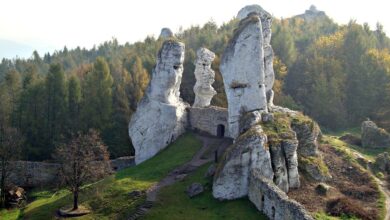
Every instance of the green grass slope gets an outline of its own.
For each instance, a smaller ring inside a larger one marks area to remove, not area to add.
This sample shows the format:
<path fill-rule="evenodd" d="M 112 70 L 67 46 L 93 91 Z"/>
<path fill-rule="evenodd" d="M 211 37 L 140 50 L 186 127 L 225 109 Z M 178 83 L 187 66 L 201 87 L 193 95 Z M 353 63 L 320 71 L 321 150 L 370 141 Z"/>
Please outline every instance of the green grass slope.
<path fill-rule="evenodd" d="M 174 168 L 190 160 L 195 153 L 201 148 L 201 142 L 191 133 L 187 133 L 153 158 L 137 166 L 126 169 L 95 183 L 84 186 L 81 193 L 81 204 L 92 209 L 93 214 L 74 219 L 125 219 L 128 215 L 134 211 L 137 205 L 145 202 L 145 196 L 138 198 L 132 198 L 127 194 L 134 190 L 145 190 L 168 174 Z M 0 219 L 12 220 L 17 219 L 44 220 L 55 219 L 55 213 L 59 208 L 72 203 L 72 199 L 70 193 L 64 189 L 56 192 L 41 191 L 30 194 L 30 197 L 34 197 L 34 201 L 27 205 L 27 207 L 19 211 L 15 210 L 8 211 L 4 210 L 0 212 Z"/>
<path fill-rule="evenodd" d="M 264 215 L 260 213 L 250 201 L 246 198 L 230 201 L 219 201 L 213 198 L 211 191 L 212 183 L 211 178 L 205 178 L 204 176 L 210 164 L 206 164 L 198 169 L 196 172 L 186 177 L 184 180 L 162 189 L 159 194 L 159 201 L 143 219 L 150 220 L 191 220 L 206 219 L 211 220 L 222 219 L 249 220 L 254 219 L 258 220 L 267 219 Z M 205 187 L 205 191 L 201 194 L 191 199 L 185 193 L 186 187 L 194 182 L 200 183 Z"/>

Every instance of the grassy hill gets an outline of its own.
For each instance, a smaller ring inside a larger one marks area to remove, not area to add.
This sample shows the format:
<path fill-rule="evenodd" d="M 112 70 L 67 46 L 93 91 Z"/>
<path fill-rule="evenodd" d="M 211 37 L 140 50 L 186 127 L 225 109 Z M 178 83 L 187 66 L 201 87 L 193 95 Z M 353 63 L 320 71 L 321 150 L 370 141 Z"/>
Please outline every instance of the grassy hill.
<path fill-rule="evenodd" d="M 82 205 L 90 208 L 94 213 L 82 217 L 74 218 L 79 220 L 94 219 L 126 219 L 130 214 L 134 212 L 137 206 L 145 202 L 146 196 L 132 198 L 128 193 L 134 190 L 146 190 L 165 176 L 176 167 L 190 160 L 195 153 L 201 148 L 201 142 L 191 133 L 187 133 L 153 158 L 137 166 L 126 169 L 95 183 L 85 185 L 82 190 L 80 200 Z M 185 180 L 168 187 L 164 188 L 160 195 L 161 199 L 151 210 L 150 214 L 145 217 L 147 219 L 261 219 L 265 219 L 247 199 L 232 201 L 220 202 L 212 197 L 211 192 L 211 179 L 205 179 L 203 176 L 207 168 L 207 164 Z M 40 220 L 55 219 L 55 214 L 58 209 L 68 204 L 71 204 L 71 195 L 67 190 L 63 189 L 56 191 L 49 191 L 43 190 L 30 193 L 28 196 L 34 200 L 21 210 L 0 211 L 0 219 L 12 220 L 19 219 Z M 203 194 L 193 199 L 189 199 L 184 192 L 186 186 L 195 181 L 203 183 L 208 183 L 208 187 Z"/>

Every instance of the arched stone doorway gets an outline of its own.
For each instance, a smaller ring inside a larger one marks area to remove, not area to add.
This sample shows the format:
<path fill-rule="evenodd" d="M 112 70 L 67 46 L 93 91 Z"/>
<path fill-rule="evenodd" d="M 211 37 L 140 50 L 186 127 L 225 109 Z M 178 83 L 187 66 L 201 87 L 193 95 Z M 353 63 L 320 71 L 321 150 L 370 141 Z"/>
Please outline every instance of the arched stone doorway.
<path fill-rule="evenodd" d="M 217 127 L 217 137 L 223 138 L 225 134 L 225 126 L 221 124 L 220 123 Z"/>

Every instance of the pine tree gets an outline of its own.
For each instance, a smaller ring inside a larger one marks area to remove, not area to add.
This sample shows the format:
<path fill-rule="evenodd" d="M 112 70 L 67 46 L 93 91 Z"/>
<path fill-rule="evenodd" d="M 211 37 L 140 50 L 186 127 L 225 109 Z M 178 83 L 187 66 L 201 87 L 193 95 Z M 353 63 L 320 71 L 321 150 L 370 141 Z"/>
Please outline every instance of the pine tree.
<path fill-rule="evenodd" d="M 50 149 L 48 153 L 50 154 L 57 142 L 60 141 L 61 136 L 64 132 L 65 125 L 66 119 L 66 109 L 67 97 L 65 76 L 62 68 L 60 64 L 51 64 L 48 75 L 46 76 L 45 87 L 46 91 L 45 92 L 47 101 L 46 106 L 46 119 L 47 143 Z"/>
<path fill-rule="evenodd" d="M 76 133 L 79 131 L 80 127 L 80 116 L 81 94 L 81 87 L 79 79 L 74 75 L 73 75 L 69 78 L 68 83 L 68 112 L 67 116 L 68 126 L 68 133 Z"/>
<path fill-rule="evenodd" d="M 105 59 L 101 57 L 98 57 L 95 62 L 91 72 L 88 73 L 85 79 L 83 90 L 82 119 L 86 129 L 93 128 L 102 131 L 110 126 L 110 122 L 112 111 L 112 93 L 113 79 L 110 73 L 109 67 Z"/>

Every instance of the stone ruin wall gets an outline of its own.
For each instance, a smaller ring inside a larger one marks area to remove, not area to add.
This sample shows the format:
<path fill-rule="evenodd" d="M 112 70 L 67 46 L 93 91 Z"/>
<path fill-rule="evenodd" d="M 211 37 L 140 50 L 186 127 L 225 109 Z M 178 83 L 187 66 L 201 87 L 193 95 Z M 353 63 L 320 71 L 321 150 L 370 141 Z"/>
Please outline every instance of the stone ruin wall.
<path fill-rule="evenodd" d="M 261 175 L 256 173 L 256 171 L 251 174 L 250 178 L 249 191 L 248 196 L 250 201 L 256 206 L 258 210 L 262 211 L 269 219 L 286 220 L 296 219 L 303 220 L 313 220 L 310 214 L 305 209 L 303 206 L 294 200 L 288 198 L 288 196 L 274 184 L 271 180 L 261 177 Z"/>
<path fill-rule="evenodd" d="M 39 162 L 25 161 L 16 161 L 11 164 L 12 169 L 10 177 L 10 183 L 23 187 L 33 187 L 52 186 L 56 186 L 60 182 L 59 173 L 60 165 L 56 163 Z M 134 157 L 121 157 L 110 161 L 113 171 L 118 171 L 135 165 L 134 161 Z"/>
<path fill-rule="evenodd" d="M 190 129 L 198 132 L 205 133 L 215 136 L 218 136 L 217 130 L 219 125 L 224 125 L 224 137 L 229 137 L 228 126 L 228 109 L 214 106 L 211 106 L 203 108 L 193 107 L 189 108 L 189 127 Z"/>

